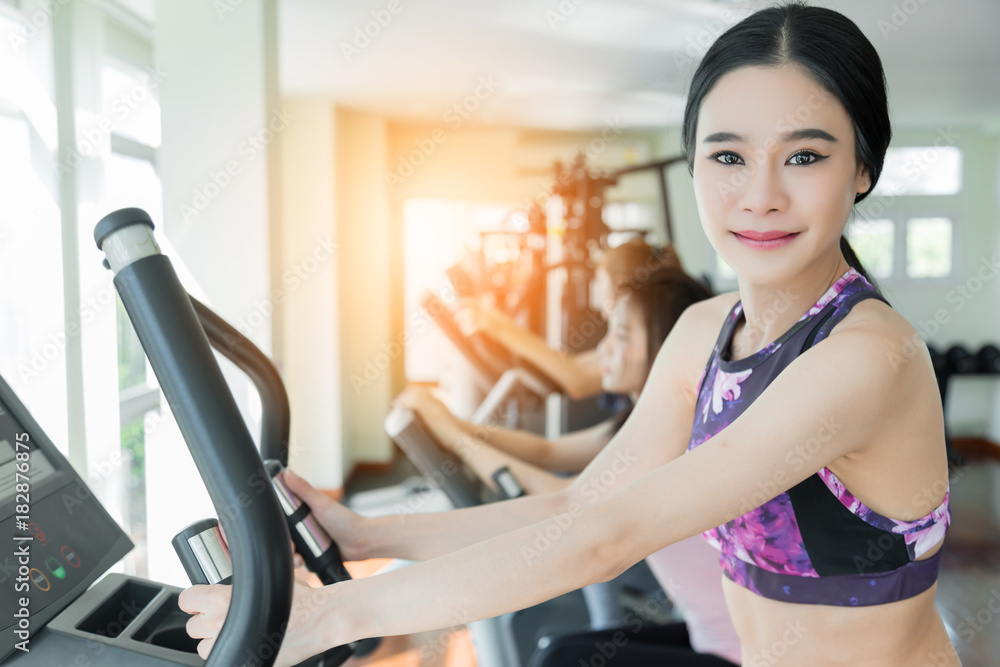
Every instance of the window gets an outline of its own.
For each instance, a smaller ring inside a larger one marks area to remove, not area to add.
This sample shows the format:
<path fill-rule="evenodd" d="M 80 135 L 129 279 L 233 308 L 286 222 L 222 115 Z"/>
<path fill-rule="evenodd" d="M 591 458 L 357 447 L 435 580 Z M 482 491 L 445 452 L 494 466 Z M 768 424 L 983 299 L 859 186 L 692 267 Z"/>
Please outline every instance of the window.
<path fill-rule="evenodd" d="M 55 118 L 52 113 L 36 113 L 40 83 L 33 70 L 27 49 L 11 47 L 24 32 L 19 23 L 0 16 L 0 142 L 0 280 L 6 287 L 0 291 L 0 372 L 62 452 L 67 455 L 68 427 L 63 262 L 59 260 L 62 241 L 61 222 L 54 180 L 55 170 L 46 145 L 56 135 Z"/>
<path fill-rule="evenodd" d="M 463 244 L 459 238 L 461 231 L 468 229 L 467 220 L 475 220 L 477 228 L 483 229 L 491 222 L 485 210 L 471 212 L 463 202 L 419 199 L 407 201 L 404 205 L 404 309 L 406 339 L 405 376 L 410 382 L 441 382 L 457 361 L 450 343 L 431 321 L 421 305 L 425 295 L 429 292 L 436 294 L 444 293 L 447 282 L 443 280 L 445 270 L 457 262 L 463 253 Z M 455 300 L 450 298 L 449 308 L 455 308 Z"/>
<path fill-rule="evenodd" d="M 877 220 L 858 220 L 848 225 L 846 235 L 853 249 L 864 266 L 875 278 L 884 279 L 892 275 L 893 264 L 895 225 L 891 219 L 879 219 Z"/>
<path fill-rule="evenodd" d="M 962 155 L 959 148 L 952 146 L 927 146 L 925 147 L 901 147 L 888 149 L 880 178 L 871 196 L 944 195 L 958 194 L 962 187 Z"/>
<path fill-rule="evenodd" d="M 936 278 L 948 276 L 951 272 L 952 244 L 952 221 L 947 218 L 913 218 L 907 221 L 907 231 L 906 252 L 907 262 L 906 273 L 909 278 Z"/>
<path fill-rule="evenodd" d="M 875 190 L 857 208 L 857 218 L 847 225 L 846 234 L 863 265 L 878 279 L 900 280 L 905 279 L 922 280 L 947 278 L 954 270 L 956 224 L 954 215 L 948 213 L 947 197 L 962 192 L 962 151 L 953 145 L 889 148 L 881 178 Z"/>

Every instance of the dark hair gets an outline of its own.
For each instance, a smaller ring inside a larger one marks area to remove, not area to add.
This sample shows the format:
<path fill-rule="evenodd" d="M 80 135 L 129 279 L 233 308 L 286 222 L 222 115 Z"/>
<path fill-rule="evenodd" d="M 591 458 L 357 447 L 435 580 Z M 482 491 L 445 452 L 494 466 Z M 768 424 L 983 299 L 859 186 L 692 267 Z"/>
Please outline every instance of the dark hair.
<path fill-rule="evenodd" d="M 855 23 L 840 13 L 821 7 L 811 7 L 797 2 L 758 11 L 727 30 L 712 44 L 694 73 L 684 115 L 682 137 L 689 168 L 693 170 L 696 131 L 699 112 L 704 98 L 723 75 L 740 68 L 750 66 L 776 67 L 788 64 L 798 65 L 840 102 L 851 119 L 854 131 L 856 160 L 867 169 L 872 183 L 867 191 L 856 195 L 855 204 L 869 195 L 879 178 L 891 136 L 885 76 L 877 51 Z M 839 244 L 848 264 L 872 281 L 843 235 Z"/>
<path fill-rule="evenodd" d="M 647 377 L 657 354 L 664 341 L 686 308 L 695 303 L 711 297 L 711 292 L 706 286 L 681 270 L 671 267 L 663 267 L 652 270 L 646 280 L 637 280 L 628 284 L 619 291 L 619 296 L 627 295 L 629 299 L 629 307 L 637 310 L 641 315 L 646 332 L 647 346 L 647 357 L 645 373 Z M 613 426 L 612 433 L 617 432 L 631 413 L 632 406 L 630 405 L 620 413 Z"/>

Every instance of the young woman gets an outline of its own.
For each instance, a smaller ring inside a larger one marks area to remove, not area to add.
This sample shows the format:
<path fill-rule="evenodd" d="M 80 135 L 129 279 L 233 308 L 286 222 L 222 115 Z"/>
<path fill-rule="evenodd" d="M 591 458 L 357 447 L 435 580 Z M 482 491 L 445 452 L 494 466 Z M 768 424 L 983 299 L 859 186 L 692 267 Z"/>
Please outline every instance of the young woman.
<path fill-rule="evenodd" d="M 404 570 L 322 589 L 298 588 L 279 664 L 292 664 L 326 647 L 367 636 L 410 633 L 513 611 L 595 581 L 606 580 L 652 552 L 701 532 L 721 553 L 724 592 L 741 642 L 743 664 L 885 667 L 960 664 L 934 603 L 941 543 L 948 523 L 948 484 L 941 404 L 927 350 L 912 353 L 917 334 L 870 286 L 842 235 L 853 207 L 877 182 L 891 134 L 884 79 L 878 54 L 854 23 L 831 10 L 794 4 L 758 11 L 723 34 L 707 52 L 692 81 L 683 127 L 702 224 L 710 241 L 739 277 L 739 293 L 716 297 L 687 309 L 663 345 L 631 418 L 568 489 L 455 512 L 364 520 L 291 478 L 294 489 L 320 505 L 319 515 L 348 558 L 388 555 L 427 560 Z M 197 614 L 187 626 L 206 655 L 225 618 L 229 587 L 196 587 L 183 593 L 181 607 Z M 619 665 L 659 664 L 629 658 L 627 644 L 618 650 Z"/>
<path fill-rule="evenodd" d="M 396 398 L 394 404 L 416 412 L 441 446 L 459 456 L 484 480 L 491 480 L 492 473 L 503 466 L 508 466 L 527 492 L 536 493 L 558 490 L 568 485 L 573 479 L 553 473 L 578 473 L 585 468 L 626 420 L 629 410 L 598 425 L 551 440 L 526 431 L 478 426 L 457 417 L 425 387 L 411 386 Z M 627 396 L 634 404 L 645 383 L 657 352 L 683 311 L 690 306 L 711 296 L 703 285 L 678 269 L 660 268 L 644 274 L 643 279 L 621 289 L 611 309 L 607 332 L 595 350 L 604 392 Z"/>
<path fill-rule="evenodd" d="M 594 350 L 571 354 L 550 348 L 543 338 L 519 325 L 510 317 L 494 308 L 482 305 L 473 300 L 466 300 L 455 316 L 466 335 L 479 332 L 489 336 L 518 356 L 532 363 L 554 381 L 567 396 L 574 399 L 582 399 L 600 394 L 602 385 L 598 352 Z M 659 268 L 682 269 L 679 258 L 671 244 L 660 248 L 648 245 L 643 239 L 634 239 L 606 250 L 597 267 L 595 274 L 595 295 L 603 316 L 607 318 L 616 293 L 620 290 L 640 283 L 653 271 Z"/>

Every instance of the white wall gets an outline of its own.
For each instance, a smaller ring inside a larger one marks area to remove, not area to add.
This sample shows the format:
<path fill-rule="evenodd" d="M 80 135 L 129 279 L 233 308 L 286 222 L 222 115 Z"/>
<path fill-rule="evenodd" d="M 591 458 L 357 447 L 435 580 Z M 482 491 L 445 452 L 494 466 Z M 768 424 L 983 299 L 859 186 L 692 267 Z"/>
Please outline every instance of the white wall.
<path fill-rule="evenodd" d="M 232 323 L 245 325 L 250 338 L 265 350 L 271 345 L 270 319 L 262 324 L 254 313 L 266 314 L 270 285 L 268 244 L 269 148 L 292 121 L 272 102 L 274 93 L 266 87 L 276 54 L 268 51 L 269 32 L 274 31 L 274 3 L 263 0 L 247 0 L 221 16 L 216 9 L 225 3 L 207 3 L 196 0 L 172 0 L 158 2 L 155 31 L 155 59 L 165 78 L 160 86 L 163 142 L 159 152 L 159 167 L 164 189 L 164 229 L 217 312 Z"/>
<path fill-rule="evenodd" d="M 357 461 L 385 462 L 391 459 L 391 443 L 384 431 L 383 422 L 393 395 L 393 369 L 403 362 L 394 345 L 399 333 L 393 330 L 394 278 L 393 248 L 399 237 L 398 227 L 393 227 L 389 213 L 389 199 L 384 179 L 387 168 L 387 123 L 382 117 L 338 107 L 336 114 L 336 203 L 338 254 L 340 363 L 341 427 L 347 470 Z"/>
<path fill-rule="evenodd" d="M 276 225 L 280 236 L 280 265 L 274 285 L 276 307 L 279 312 L 281 369 L 292 407 L 290 465 L 318 488 L 339 488 L 343 485 L 345 455 L 341 433 L 342 422 L 340 332 L 340 300 L 338 294 L 339 244 L 336 223 L 335 109 L 331 102 L 321 100 L 286 100 L 284 105 L 296 118 L 283 138 L 281 149 L 281 223 Z"/>

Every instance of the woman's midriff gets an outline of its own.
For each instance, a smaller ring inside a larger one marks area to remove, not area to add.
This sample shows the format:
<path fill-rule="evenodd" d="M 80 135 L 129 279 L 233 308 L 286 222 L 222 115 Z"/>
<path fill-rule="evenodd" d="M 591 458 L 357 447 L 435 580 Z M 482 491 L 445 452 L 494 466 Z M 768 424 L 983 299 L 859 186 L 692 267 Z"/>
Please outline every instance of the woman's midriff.
<path fill-rule="evenodd" d="M 934 606 L 936 586 L 913 598 L 884 605 L 856 608 L 784 603 L 759 596 L 723 577 L 723 589 L 742 647 L 744 667 L 782 666 L 839 667 L 847 665 L 877 667 L 961 667 L 941 619 Z"/>

